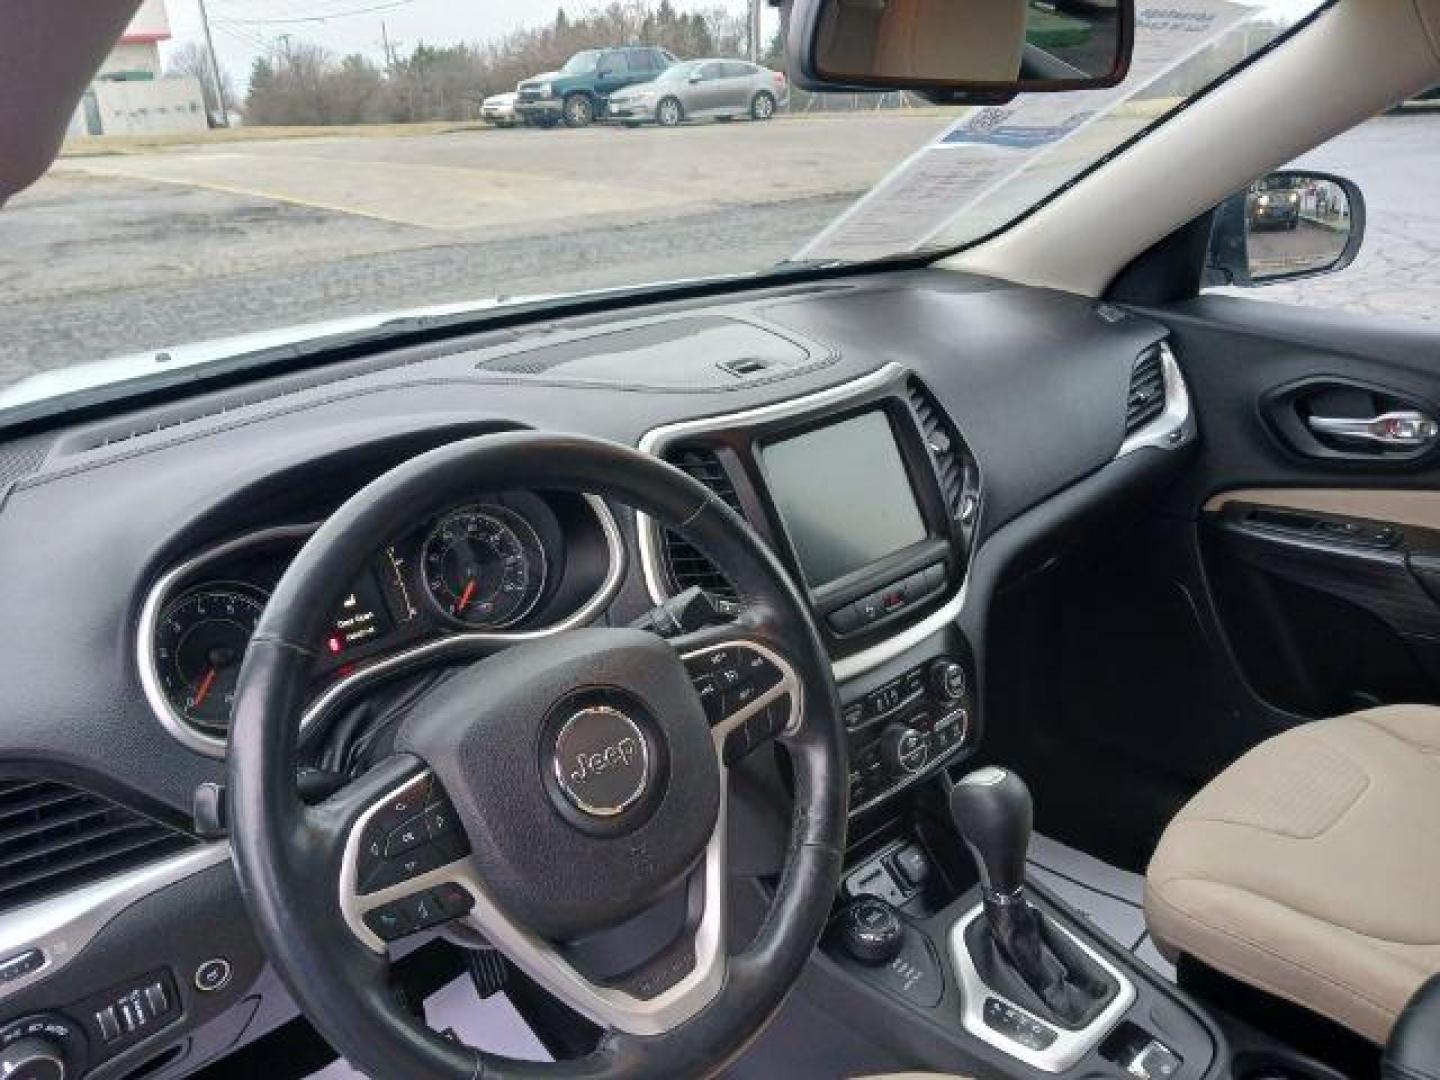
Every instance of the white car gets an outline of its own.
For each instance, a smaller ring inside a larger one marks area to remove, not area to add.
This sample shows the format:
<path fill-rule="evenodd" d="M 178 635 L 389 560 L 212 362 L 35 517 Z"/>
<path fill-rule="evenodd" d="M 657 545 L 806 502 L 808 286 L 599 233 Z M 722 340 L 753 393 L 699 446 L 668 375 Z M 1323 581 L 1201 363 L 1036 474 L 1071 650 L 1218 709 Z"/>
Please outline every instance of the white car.
<path fill-rule="evenodd" d="M 517 94 L 513 91 L 490 96 L 483 101 L 481 109 L 481 118 L 490 125 L 498 127 L 514 127 L 520 122 L 515 109 Z"/>

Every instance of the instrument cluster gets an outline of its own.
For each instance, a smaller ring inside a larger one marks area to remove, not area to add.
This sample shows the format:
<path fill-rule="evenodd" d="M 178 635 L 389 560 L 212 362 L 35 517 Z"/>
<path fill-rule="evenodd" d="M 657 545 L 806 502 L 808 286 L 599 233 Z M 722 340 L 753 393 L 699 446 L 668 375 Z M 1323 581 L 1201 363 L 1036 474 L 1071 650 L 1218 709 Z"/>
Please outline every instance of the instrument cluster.
<path fill-rule="evenodd" d="M 316 648 L 315 695 L 412 654 L 430 654 L 445 643 L 481 643 L 497 637 L 578 622 L 597 614 L 618 582 L 622 549 L 610 510 L 598 499 L 552 493 L 508 492 L 480 496 L 419 523 L 402 536 L 380 546 L 352 582 Z M 142 618 L 141 679 L 163 722 L 197 750 L 223 749 L 242 660 L 273 589 L 316 525 L 294 525 L 265 530 L 228 541 L 168 571 L 148 596 Z"/>

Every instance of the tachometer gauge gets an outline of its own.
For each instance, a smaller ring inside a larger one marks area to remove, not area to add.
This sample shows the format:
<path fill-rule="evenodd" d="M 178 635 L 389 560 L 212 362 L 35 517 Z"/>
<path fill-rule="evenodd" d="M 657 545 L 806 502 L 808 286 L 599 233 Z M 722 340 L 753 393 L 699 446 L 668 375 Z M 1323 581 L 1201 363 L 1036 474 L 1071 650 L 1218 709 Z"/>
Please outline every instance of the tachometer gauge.
<path fill-rule="evenodd" d="M 216 734 L 228 730 L 239 668 L 267 600 L 264 592 L 249 585 L 225 583 L 194 588 L 170 602 L 160 616 L 153 643 L 156 672 L 167 699 L 178 714 L 191 724 Z"/>
<path fill-rule="evenodd" d="M 531 611 L 543 591 L 547 569 L 544 551 L 535 529 L 522 516 L 504 507 L 488 504 L 463 507 L 449 513 L 434 526 L 423 543 L 421 567 L 427 594 L 444 615 L 473 628 L 497 629 L 512 625 Z"/>

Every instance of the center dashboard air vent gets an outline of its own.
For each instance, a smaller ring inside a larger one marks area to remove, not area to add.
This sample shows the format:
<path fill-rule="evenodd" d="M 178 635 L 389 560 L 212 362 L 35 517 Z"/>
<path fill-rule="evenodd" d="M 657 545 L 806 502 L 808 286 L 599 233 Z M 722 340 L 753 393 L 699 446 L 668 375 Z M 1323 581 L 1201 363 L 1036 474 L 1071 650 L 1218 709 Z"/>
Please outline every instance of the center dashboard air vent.
<path fill-rule="evenodd" d="M 667 529 L 663 534 L 663 550 L 669 586 L 677 593 L 691 587 L 697 586 L 717 597 L 731 601 L 738 601 L 737 592 L 710 559 L 677 533 Z M 735 486 L 718 453 L 711 448 L 690 446 L 666 450 L 664 459 L 707 487 L 739 515 L 744 514 Z"/>
<path fill-rule="evenodd" d="M 918 378 L 912 377 L 906 383 L 906 393 L 934 465 L 940 488 L 951 517 L 965 528 L 972 526 L 979 509 L 978 470 L 964 442 L 933 395 Z"/>
<path fill-rule="evenodd" d="M 192 837 L 105 798 L 63 783 L 43 780 L 0 780 L 0 912 L 51 897 L 179 851 L 197 842 Z"/>
<path fill-rule="evenodd" d="M 1163 414 L 1166 405 L 1161 343 L 1145 350 L 1137 359 L 1132 370 L 1128 391 L 1125 432 L 1128 437 L 1151 423 Z"/>

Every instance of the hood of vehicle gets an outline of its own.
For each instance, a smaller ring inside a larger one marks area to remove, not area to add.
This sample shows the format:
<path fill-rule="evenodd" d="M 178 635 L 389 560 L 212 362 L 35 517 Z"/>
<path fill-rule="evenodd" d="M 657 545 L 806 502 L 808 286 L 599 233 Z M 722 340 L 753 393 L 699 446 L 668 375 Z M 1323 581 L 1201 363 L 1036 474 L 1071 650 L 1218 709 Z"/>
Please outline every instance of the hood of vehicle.
<path fill-rule="evenodd" d="M 522 87 L 540 83 L 553 81 L 564 78 L 559 71 L 551 71 L 538 74 L 530 77 L 522 81 L 519 85 Z"/>
<path fill-rule="evenodd" d="M 496 105 L 513 104 L 517 97 L 517 92 L 511 91 L 493 95 L 484 99 L 483 105 Z"/>
<path fill-rule="evenodd" d="M 617 91 L 611 95 L 611 100 L 620 101 L 644 95 L 648 93 L 654 93 L 658 91 L 658 85 L 655 79 L 640 83 L 632 84 Z"/>

